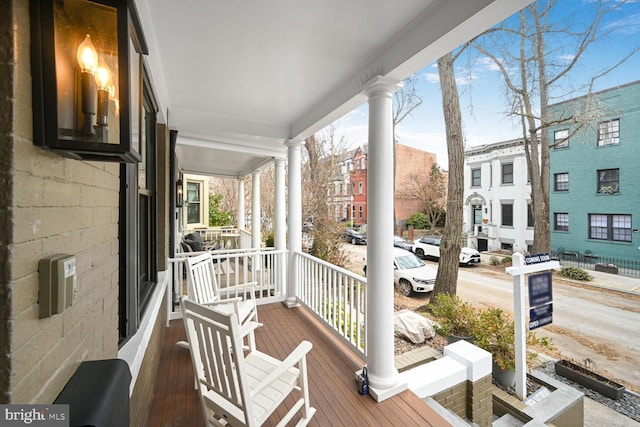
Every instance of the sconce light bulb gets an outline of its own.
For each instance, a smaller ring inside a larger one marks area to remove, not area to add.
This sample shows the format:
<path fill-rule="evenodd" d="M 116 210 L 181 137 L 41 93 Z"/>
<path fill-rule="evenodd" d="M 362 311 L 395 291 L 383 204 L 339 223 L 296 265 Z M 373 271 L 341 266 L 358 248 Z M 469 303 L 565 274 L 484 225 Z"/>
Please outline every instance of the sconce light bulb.
<path fill-rule="evenodd" d="M 111 78 L 111 74 L 109 69 L 105 64 L 100 64 L 96 70 L 95 75 L 95 79 L 99 90 L 105 90 L 110 91 L 108 86 L 110 82 Z"/>
<path fill-rule="evenodd" d="M 82 72 L 87 72 L 93 75 L 96 70 L 97 66 L 97 52 L 92 43 L 89 34 L 87 34 L 83 42 L 79 46 L 77 52 L 77 59 L 80 66 Z"/>

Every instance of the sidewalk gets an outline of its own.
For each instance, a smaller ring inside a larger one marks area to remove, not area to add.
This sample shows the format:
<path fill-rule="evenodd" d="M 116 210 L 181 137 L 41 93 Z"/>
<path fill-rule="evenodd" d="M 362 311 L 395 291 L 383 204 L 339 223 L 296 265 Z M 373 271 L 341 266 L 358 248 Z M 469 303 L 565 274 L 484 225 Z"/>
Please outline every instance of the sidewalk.
<path fill-rule="evenodd" d="M 627 293 L 640 295 L 640 278 L 630 277 L 616 274 L 612 274 L 593 270 L 586 270 L 592 278 L 592 281 L 581 281 L 563 278 L 563 280 L 583 285 L 598 287 Z M 490 264 L 490 258 L 493 256 L 504 256 L 493 253 L 481 253 L 481 259 L 483 264 Z"/>
<path fill-rule="evenodd" d="M 635 294 L 640 294 L 640 278 L 637 278 L 613 274 L 590 270 L 587 272 L 592 276 L 592 280 L 587 282 L 575 281 L 575 282 L 588 285 Z"/>

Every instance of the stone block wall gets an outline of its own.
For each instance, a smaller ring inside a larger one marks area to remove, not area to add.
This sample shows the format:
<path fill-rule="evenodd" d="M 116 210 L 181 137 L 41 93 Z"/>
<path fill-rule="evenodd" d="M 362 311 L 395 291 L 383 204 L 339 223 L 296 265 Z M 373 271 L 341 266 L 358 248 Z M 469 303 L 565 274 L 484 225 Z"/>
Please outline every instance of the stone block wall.
<path fill-rule="evenodd" d="M 493 413 L 492 390 L 492 377 L 489 375 L 475 382 L 466 381 L 442 391 L 432 396 L 434 400 L 447 409 L 462 418 L 472 421 L 480 427 L 486 427 L 491 426 Z"/>
<path fill-rule="evenodd" d="M 447 409 L 462 418 L 467 420 L 467 392 L 468 388 L 466 382 L 463 382 L 440 392 L 432 396 L 434 400 Z"/>
<path fill-rule="evenodd" d="M 474 382 L 467 381 L 467 391 L 466 410 L 467 418 L 473 421 L 481 427 L 491 426 L 493 414 L 492 375 L 488 375 Z"/>

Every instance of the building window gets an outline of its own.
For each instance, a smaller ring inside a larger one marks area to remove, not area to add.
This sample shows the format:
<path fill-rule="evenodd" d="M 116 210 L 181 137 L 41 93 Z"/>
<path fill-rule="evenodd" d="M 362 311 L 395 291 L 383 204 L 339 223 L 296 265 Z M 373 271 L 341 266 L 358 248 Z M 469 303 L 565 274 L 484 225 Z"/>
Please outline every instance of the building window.
<path fill-rule="evenodd" d="M 534 221 L 532 204 L 528 202 L 527 207 L 527 227 L 534 227 Z"/>
<path fill-rule="evenodd" d="M 361 204 L 358 205 L 359 213 L 359 218 L 362 219 L 363 217 L 363 205 Z"/>
<path fill-rule="evenodd" d="M 363 194 L 363 183 L 364 182 L 360 181 L 358 183 L 358 192 L 359 194 Z"/>
<path fill-rule="evenodd" d="M 187 224 L 198 224 L 202 223 L 201 218 L 201 186 L 199 182 L 187 181 Z"/>
<path fill-rule="evenodd" d="M 569 133 L 567 129 L 563 129 L 565 130 L 559 130 L 554 132 L 554 143 L 553 147 L 557 149 L 558 148 L 566 148 L 569 146 L 569 142 L 568 137 Z"/>
<path fill-rule="evenodd" d="M 569 189 L 569 174 L 567 173 L 556 173 L 558 174 L 554 174 L 554 190 L 557 191 L 568 191 Z"/>
<path fill-rule="evenodd" d="M 597 192 L 602 194 L 619 193 L 619 169 L 607 169 L 605 170 L 598 170 L 598 183 Z"/>
<path fill-rule="evenodd" d="M 619 119 L 598 123 L 598 137 L 597 146 L 604 146 L 616 144 L 619 144 Z"/>
<path fill-rule="evenodd" d="M 471 172 L 471 180 L 472 178 L 471 186 L 474 187 L 480 187 L 481 185 L 481 170 L 482 169 L 478 168 L 476 169 L 472 169 Z"/>
<path fill-rule="evenodd" d="M 628 242 L 632 242 L 631 215 L 601 214 L 589 214 L 589 239 L 606 240 Z"/>
<path fill-rule="evenodd" d="M 514 164 L 511 163 L 507 164 L 502 164 L 502 184 L 513 184 L 513 165 Z"/>
<path fill-rule="evenodd" d="M 513 226 L 513 204 L 509 203 L 510 204 L 503 203 L 505 204 L 501 204 L 501 210 L 502 226 Z"/>
<path fill-rule="evenodd" d="M 569 229 L 569 214 L 567 213 L 554 213 L 554 230 L 559 231 L 568 231 Z"/>

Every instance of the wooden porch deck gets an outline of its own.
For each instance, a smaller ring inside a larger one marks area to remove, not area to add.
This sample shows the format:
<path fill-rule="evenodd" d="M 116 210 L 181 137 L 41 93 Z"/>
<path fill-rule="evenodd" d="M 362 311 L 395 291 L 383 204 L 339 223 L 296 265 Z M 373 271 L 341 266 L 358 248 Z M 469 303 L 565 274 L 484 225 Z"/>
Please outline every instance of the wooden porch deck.
<path fill-rule="evenodd" d="M 371 397 L 358 394 L 353 372 L 363 367 L 363 362 L 337 340 L 323 330 L 317 321 L 303 308 L 288 309 L 279 303 L 259 306 L 259 319 L 265 325 L 256 331 L 256 343 L 260 350 L 280 359 L 285 358 L 302 339 L 312 342 L 313 348 L 307 357 L 311 404 L 318 410 L 309 425 L 314 426 L 413 426 L 451 426 L 448 422 L 409 390 L 380 403 L 375 402 Z M 193 387 L 194 381 L 189 351 L 174 345 L 177 341 L 186 339 L 182 321 L 172 321 L 167 331 L 161 357 L 155 394 L 149 418 L 149 427 L 205 426 L 197 393 Z M 277 425 L 277 413 L 265 425 Z"/>

